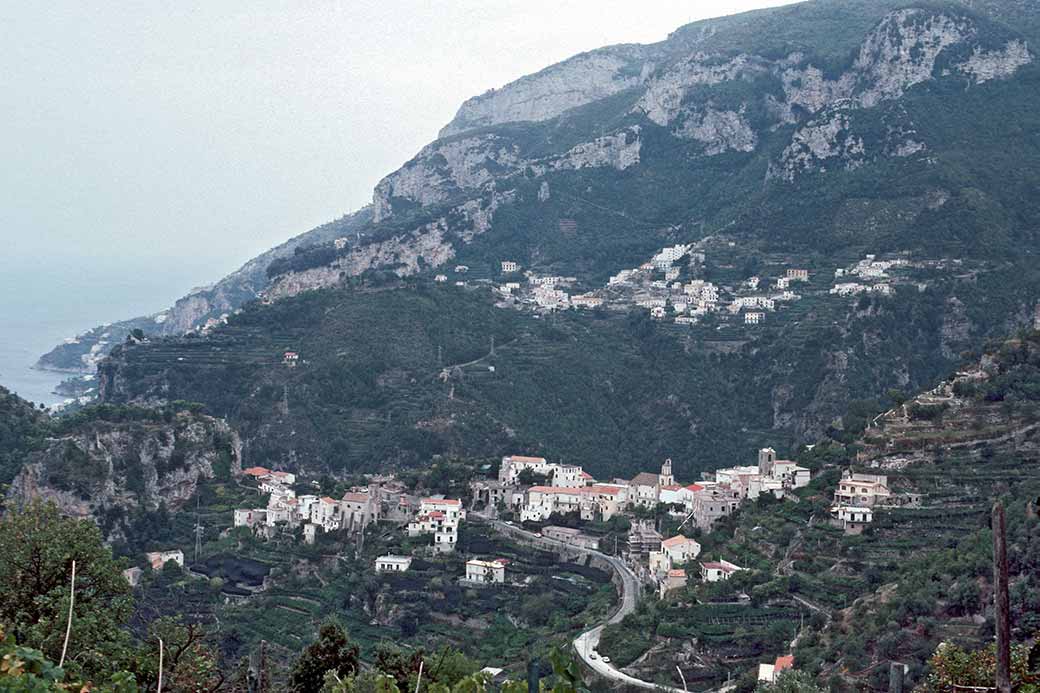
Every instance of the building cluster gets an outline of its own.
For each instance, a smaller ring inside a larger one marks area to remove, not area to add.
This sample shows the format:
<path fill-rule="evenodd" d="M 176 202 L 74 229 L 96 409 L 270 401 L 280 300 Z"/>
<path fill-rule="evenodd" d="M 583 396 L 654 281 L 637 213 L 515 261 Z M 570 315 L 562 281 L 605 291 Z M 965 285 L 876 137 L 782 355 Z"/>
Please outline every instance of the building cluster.
<path fill-rule="evenodd" d="M 746 499 L 754 500 L 764 493 L 770 493 L 781 499 L 788 490 L 804 487 L 810 480 L 810 471 L 791 461 L 778 459 L 772 447 L 760 450 L 758 465 L 717 469 L 710 479 L 686 485 L 676 483 L 670 460 L 666 460 L 658 473 L 643 472 L 630 479 L 617 478 L 607 482 L 599 482 L 577 465 L 550 463 L 543 457 L 507 456 L 502 460 L 497 481 L 476 481 L 471 484 L 474 502 L 492 506 L 503 505 L 513 510 L 521 521 L 545 522 L 554 514 L 578 513 L 583 520 L 607 520 L 634 507 L 652 508 L 660 504 L 674 506 L 676 515 L 687 515 L 697 527 L 708 531 L 716 520 L 729 514 Z"/>
<path fill-rule="evenodd" d="M 359 531 L 373 521 L 379 519 L 381 507 L 379 485 L 349 491 L 340 499 L 308 494 L 298 496 L 292 486 L 296 481 L 294 473 L 279 471 L 272 471 L 262 467 L 253 467 L 243 470 L 243 474 L 256 480 L 258 492 L 262 495 L 269 494 L 267 506 L 263 508 L 239 509 L 234 510 L 233 527 L 248 527 L 258 534 L 269 537 L 280 527 L 292 529 L 302 526 L 305 540 L 312 544 L 318 531 L 329 532 L 340 530 Z"/>
<path fill-rule="evenodd" d="M 529 305 L 538 310 L 588 309 L 602 307 L 621 309 L 636 307 L 647 310 L 655 320 L 671 320 L 680 325 L 693 325 L 710 313 L 741 317 L 745 325 L 757 325 L 763 321 L 767 313 L 778 309 L 782 303 L 796 300 L 801 297 L 789 289 L 793 282 L 808 281 L 808 271 L 804 269 L 789 269 L 771 285 L 756 276 L 736 287 L 727 290 L 730 300 L 722 300 L 723 288 L 709 281 L 689 276 L 683 281 L 684 268 L 694 275 L 705 260 L 705 253 L 688 244 L 679 244 L 661 249 L 641 266 L 622 270 L 610 277 L 606 286 L 594 291 L 577 294 L 571 293 L 569 289 L 576 281 L 574 277 L 541 277 L 526 271 L 527 286 L 514 281 L 499 285 L 497 290 L 515 305 Z"/>
<path fill-rule="evenodd" d="M 520 521 L 547 522 L 555 515 L 574 513 L 586 521 L 605 521 L 638 508 L 653 508 L 659 505 L 669 506 L 672 513 L 704 531 L 710 530 L 716 521 L 732 513 L 743 502 L 769 493 L 781 499 L 792 490 L 806 486 L 810 481 L 810 471 L 792 461 L 779 459 L 772 447 L 759 450 L 758 465 L 718 469 L 701 482 L 686 484 L 676 483 L 670 459 L 664 462 L 658 473 L 642 472 L 631 478 L 599 482 L 579 466 L 550 462 L 542 457 L 512 455 L 503 457 L 497 480 L 479 480 L 471 483 L 474 505 L 492 508 L 509 508 Z M 633 568 L 658 587 L 662 594 L 686 584 L 685 565 L 699 556 L 701 546 L 693 539 L 680 535 L 665 539 L 648 523 L 636 521 L 628 533 L 624 554 Z M 597 540 L 574 529 L 551 526 L 543 528 L 542 536 L 577 546 L 596 548 Z M 728 568 L 721 571 L 713 564 L 706 574 L 709 581 L 727 578 L 732 571 Z M 723 561 L 720 565 L 733 566 Z"/>
<path fill-rule="evenodd" d="M 904 258 L 885 260 L 878 260 L 875 254 L 867 254 L 864 259 L 849 267 L 836 269 L 834 274 L 836 283 L 828 292 L 833 295 L 844 296 L 853 296 L 865 293 L 874 293 L 886 296 L 892 294 L 889 271 L 895 268 L 906 268 L 911 264 Z"/>

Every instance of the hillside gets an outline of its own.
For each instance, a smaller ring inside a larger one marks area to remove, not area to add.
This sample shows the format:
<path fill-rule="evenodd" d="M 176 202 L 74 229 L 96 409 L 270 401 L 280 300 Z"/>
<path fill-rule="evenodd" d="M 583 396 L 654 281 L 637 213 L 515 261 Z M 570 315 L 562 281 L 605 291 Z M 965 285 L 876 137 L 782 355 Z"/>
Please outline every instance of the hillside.
<path fill-rule="evenodd" d="M 789 652 L 794 638 L 795 665 L 834 689 L 887 688 L 889 660 L 907 663 L 911 685 L 922 680 L 926 663 L 940 642 L 951 642 L 973 649 L 985 646 L 992 638 L 992 539 L 988 524 L 991 502 L 1001 497 L 1008 506 L 1013 634 L 1020 641 L 1034 636 L 1040 623 L 1037 531 L 1040 482 L 1032 471 L 1040 459 L 1036 428 L 1040 405 L 1040 331 L 993 342 L 939 385 L 878 416 L 864 431 L 852 412 L 845 420 L 863 432 L 849 446 L 826 439 L 799 458 L 814 468 L 814 481 L 793 504 L 766 500 L 747 505 L 700 540 L 706 555 L 734 557 L 751 570 L 727 587 L 696 585 L 669 602 L 651 603 L 606 636 L 609 655 L 641 672 L 667 671 L 679 664 L 700 689 L 724 681 L 727 673 Z M 887 475 L 893 501 L 875 509 L 874 520 L 861 535 L 847 534 L 827 522 L 840 470 L 849 467 L 866 473 Z M 741 589 L 753 598 L 750 606 L 719 605 Z M 753 685 L 745 675 L 742 690 Z M 693 598 L 705 602 L 691 608 Z"/>
<path fill-rule="evenodd" d="M 211 415 L 225 417 L 242 436 L 245 454 L 257 464 L 310 471 L 357 472 L 422 464 L 434 454 L 479 458 L 525 451 L 573 461 L 600 475 L 634 473 L 668 456 L 676 460 L 678 473 L 688 476 L 746 457 L 763 445 L 787 446 L 823 436 L 854 401 L 927 387 L 944 375 L 959 354 L 986 335 L 1002 333 L 1031 313 L 1031 298 L 1040 288 L 1040 275 L 1023 268 L 1018 277 L 1028 285 L 1008 293 L 1004 270 L 962 277 L 933 278 L 926 291 L 912 283 L 891 295 L 851 299 L 828 294 L 803 299 L 767 326 L 719 329 L 726 324 L 685 327 L 652 321 L 642 312 L 560 313 L 548 316 L 495 307 L 490 287 L 447 287 L 428 282 L 313 291 L 268 305 L 253 304 L 207 336 L 121 345 L 99 369 L 104 402 L 144 404 L 181 399 L 202 403 Z M 283 363 L 286 350 L 300 354 L 295 366 Z"/>
<path fill-rule="evenodd" d="M 179 402 L 156 408 L 92 406 L 61 417 L 52 417 L 5 391 L 0 391 L 0 506 L 19 505 L 36 498 L 56 503 L 67 516 L 92 519 L 99 524 L 106 539 L 116 545 L 119 551 L 133 553 L 172 533 L 171 515 L 197 494 L 200 483 L 208 479 L 227 480 L 241 468 L 241 444 L 237 435 L 225 422 L 197 413 L 198 407 Z"/>
<path fill-rule="evenodd" d="M 43 434 L 49 417 L 31 404 L 0 386 L 0 488 L 9 483 L 21 468 L 24 458 Z"/>

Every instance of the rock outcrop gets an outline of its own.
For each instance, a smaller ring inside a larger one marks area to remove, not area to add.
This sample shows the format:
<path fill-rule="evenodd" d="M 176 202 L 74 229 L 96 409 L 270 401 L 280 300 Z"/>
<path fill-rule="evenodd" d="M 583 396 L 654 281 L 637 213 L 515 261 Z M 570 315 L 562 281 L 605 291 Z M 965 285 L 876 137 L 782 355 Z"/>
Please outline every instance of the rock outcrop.
<path fill-rule="evenodd" d="M 618 93 L 641 84 L 652 65 L 651 61 L 658 52 L 652 46 L 624 45 L 604 48 L 579 55 L 476 97 L 471 98 L 462 105 L 454 119 L 440 131 L 440 138 L 448 137 L 472 129 L 519 121 L 544 121 L 555 117 L 569 110 Z"/>
<path fill-rule="evenodd" d="M 193 496 L 201 479 L 230 475 L 241 470 L 241 443 L 236 433 L 222 420 L 186 412 L 166 416 L 143 416 L 137 421 L 116 422 L 94 419 L 78 425 L 70 432 L 46 440 L 40 449 L 32 453 L 11 485 L 10 497 L 19 503 L 36 497 L 55 502 L 66 515 L 102 520 L 105 515 L 124 517 L 136 509 L 155 510 L 161 503 L 171 510 L 178 509 Z M 110 539 L 119 535 L 121 527 L 109 526 Z"/>

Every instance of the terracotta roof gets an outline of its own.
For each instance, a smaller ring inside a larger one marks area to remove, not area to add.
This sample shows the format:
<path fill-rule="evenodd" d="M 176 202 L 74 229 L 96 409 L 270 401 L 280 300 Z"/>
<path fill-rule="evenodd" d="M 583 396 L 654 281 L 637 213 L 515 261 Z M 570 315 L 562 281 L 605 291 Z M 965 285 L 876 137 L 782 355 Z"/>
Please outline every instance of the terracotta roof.
<path fill-rule="evenodd" d="M 794 655 L 788 655 L 786 656 L 781 656 L 776 658 L 774 667 L 774 671 L 777 672 L 793 668 L 794 660 Z"/>
<path fill-rule="evenodd" d="M 618 494 L 621 490 L 620 487 L 608 485 L 592 485 L 581 490 L 586 493 Z"/>
<path fill-rule="evenodd" d="M 251 467 L 243 470 L 243 474 L 244 474 L 256 477 L 267 475 L 271 471 L 263 467 L 255 466 L 257 467 Z"/>
<path fill-rule="evenodd" d="M 280 478 L 284 478 L 291 475 L 290 474 L 290 473 L 282 471 L 273 471 L 275 472 L 271 472 L 271 475 Z"/>
<path fill-rule="evenodd" d="M 461 501 L 453 499 L 444 499 L 426 498 L 422 499 L 422 503 L 433 504 L 449 505 L 456 506 L 461 505 Z"/>
<path fill-rule="evenodd" d="M 691 491 L 695 492 L 704 490 L 704 486 L 695 483 L 687 486 L 685 488 Z"/>
<path fill-rule="evenodd" d="M 584 488 L 576 487 L 537 486 L 533 486 L 528 490 L 538 493 L 557 493 L 578 494 L 584 492 Z"/>
<path fill-rule="evenodd" d="M 364 493 L 356 493 L 348 492 L 343 495 L 342 500 L 352 502 L 367 502 L 369 499 L 369 495 Z"/>
<path fill-rule="evenodd" d="M 643 472 L 633 477 L 630 483 L 633 485 L 656 486 L 659 482 L 659 475 L 647 472 Z"/>
<path fill-rule="evenodd" d="M 703 568 L 710 569 L 720 570 L 727 573 L 734 572 L 738 569 L 724 564 L 720 562 L 706 562 L 701 564 Z"/>
<path fill-rule="evenodd" d="M 581 478 L 586 479 L 594 479 L 594 477 L 586 471 L 582 471 L 581 476 Z"/>
<path fill-rule="evenodd" d="M 686 578 L 686 573 L 684 569 L 673 569 L 668 571 L 668 577 L 682 578 Z"/>
<path fill-rule="evenodd" d="M 683 487 L 682 486 L 677 484 L 673 484 L 673 485 L 662 486 L 661 489 L 664 490 L 668 490 L 675 491 L 679 490 Z"/>
<path fill-rule="evenodd" d="M 688 543 L 696 543 L 693 539 L 680 535 L 662 541 L 662 547 L 670 547 L 682 545 Z"/>
<path fill-rule="evenodd" d="M 526 456 L 518 455 L 512 455 L 507 458 L 514 461 L 523 462 L 530 462 L 537 463 L 546 461 L 545 458 L 539 457 Z"/>
<path fill-rule="evenodd" d="M 326 496 L 320 498 L 321 501 L 328 504 L 332 504 L 336 503 L 336 501 L 330 497 Z"/>

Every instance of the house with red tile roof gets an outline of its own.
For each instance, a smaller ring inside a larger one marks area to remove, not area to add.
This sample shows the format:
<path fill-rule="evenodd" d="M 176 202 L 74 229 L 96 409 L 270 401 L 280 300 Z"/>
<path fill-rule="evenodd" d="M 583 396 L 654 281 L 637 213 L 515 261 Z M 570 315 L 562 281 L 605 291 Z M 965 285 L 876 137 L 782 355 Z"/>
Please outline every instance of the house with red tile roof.
<path fill-rule="evenodd" d="M 758 676 L 758 681 L 765 683 L 775 683 L 782 672 L 789 670 L 793 670 L 794 660 L 794 655 L 778 656 L 773 664 L 763 663 L 759 665 Z"/>
<path fill-rule="evenodd" d="M 700 564 L 702 581 L 707 582 L 715 582 L 727 580 L 735 573 L 745 569 L 724 559 L 716 562 L 703 562 Z"/>

